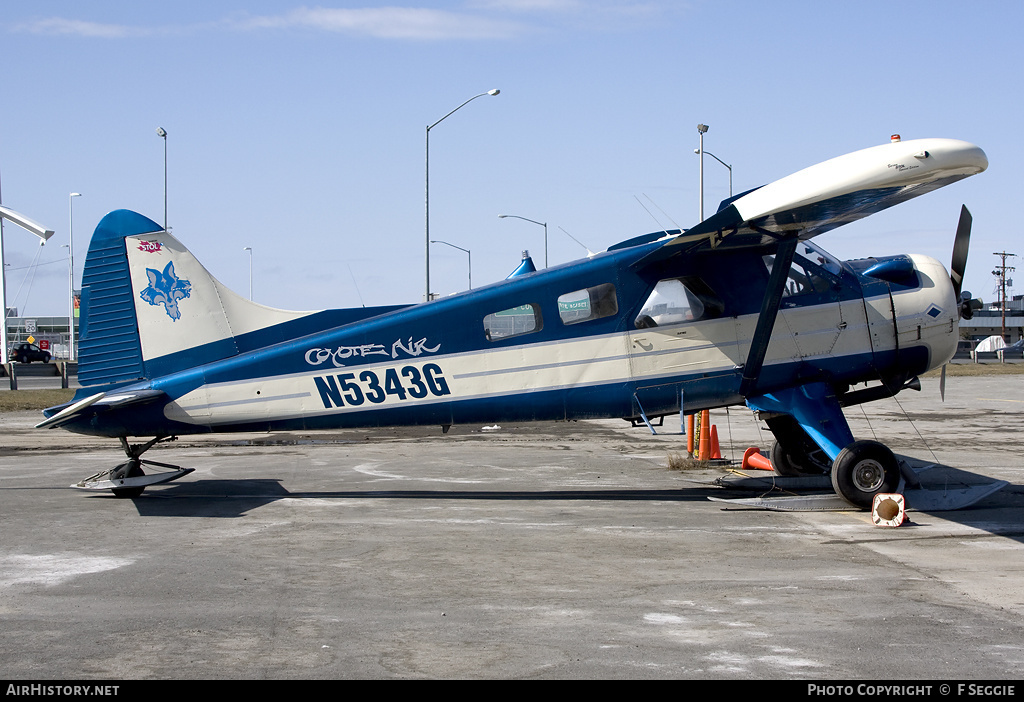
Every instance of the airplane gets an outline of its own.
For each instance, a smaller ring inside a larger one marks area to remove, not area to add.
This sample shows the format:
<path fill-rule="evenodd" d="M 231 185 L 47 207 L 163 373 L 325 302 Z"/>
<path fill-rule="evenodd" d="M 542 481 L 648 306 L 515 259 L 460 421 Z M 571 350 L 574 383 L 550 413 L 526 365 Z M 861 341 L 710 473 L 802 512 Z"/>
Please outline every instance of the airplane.
<path fill-rule="evenodd" d="M 237 295 L 218 282 L 172 234 L 141 214 L 121 209 L 103 217 L 91 239 L 82 279 L 79 391 L 70 403 L 45 410 L 39 426 L 118 439 L 129 460 L 80 482 L 76 487 L 111 490 L 120 497 L 137 497 L 146 487 L 180 478 L 192 470 L 140 458 L 152 446 L 189 434 L 407 425 L 433 425 L 603 418 L 644 419 L 744 404 L 765 421 L 776 439 L 771 455 L 777 472 L 787 475 L 829 474 L 836 493 L 856 508 L 869 509 L 874 494 L 895 492 L 901 482 L 901 465 L 885 444 L 854 438 L 842 408 L 920 387 L 916 377 L 951 360 L 957 345 L 959 320 L 978 306 L 962 288 L 972 217 L 964 206 L 955 238 L 951 273 L 930 256 L 900 255 L 840 261 L 812 241 L 817 235 L 986 170 L 988 159 L 980 147 L 955 139 L 901 140 L 894 134 L 892 141 L 823 162 L 724 201 L 717 212 L 689 229 L 654 232 L 623 241 L 592 257 L 537 271 L 528 256 L 506 281 L 414 305 L 294 312 L 265 307 Z"/>

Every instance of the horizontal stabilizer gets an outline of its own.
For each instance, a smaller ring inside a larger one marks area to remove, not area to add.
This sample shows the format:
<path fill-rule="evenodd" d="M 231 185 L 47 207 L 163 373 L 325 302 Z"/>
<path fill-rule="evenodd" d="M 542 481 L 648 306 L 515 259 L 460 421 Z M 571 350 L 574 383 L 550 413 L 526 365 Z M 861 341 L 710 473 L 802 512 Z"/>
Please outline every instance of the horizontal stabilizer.
<path fill-rule="evenodd" d="M 86 416 L 90 416 L 109 408 L 148 404 L 166 395 L 162 390 L 144 389 L 127 392 L 98 393 L 67 406 L 38 424 L 34 428 L 56 428 Z"/>

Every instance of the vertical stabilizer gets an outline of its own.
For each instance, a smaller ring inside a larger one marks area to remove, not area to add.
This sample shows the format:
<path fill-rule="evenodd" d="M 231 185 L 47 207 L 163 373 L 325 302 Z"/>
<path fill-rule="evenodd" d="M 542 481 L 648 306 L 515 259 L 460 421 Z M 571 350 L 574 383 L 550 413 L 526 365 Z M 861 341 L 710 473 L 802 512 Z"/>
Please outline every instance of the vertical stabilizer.
<path fill-rule="evenodd" d="M 83 276 L 79 378 L 81 385 L 118 384 L 158 376 L 233 356 L 241 351 L 237 337 L 255 333 L 313 314 L 278 310 L 253 303 L 220 284 L 180 242 L 154 222 L 132 211 L 120 210 L 108 214 L 98 226 L 91 242 Z"/>

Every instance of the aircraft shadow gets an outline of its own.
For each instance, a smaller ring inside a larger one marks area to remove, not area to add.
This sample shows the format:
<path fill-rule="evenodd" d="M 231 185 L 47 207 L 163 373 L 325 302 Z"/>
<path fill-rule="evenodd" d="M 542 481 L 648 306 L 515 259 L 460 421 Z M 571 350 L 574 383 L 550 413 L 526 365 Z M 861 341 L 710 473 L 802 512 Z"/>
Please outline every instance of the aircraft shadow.
<path fill-rule="evenodd" d="M 132 501 L 141 516 L 237 518 L 257 508 L 281 499 L 350 500 L 378 500 L 382 499 L 423 500 L 537 501 L 554 500 L 579 501 L 641 501 L 706 502 L 709 495 L 722 495 L 722 489 L 704 487 L 658 490 L 565 490 L 505 491 L 427 490 L 358 490 L 290 492 L 276 479 L 244 479 L 240 480 L 201 480 L 151 489 Z"/>

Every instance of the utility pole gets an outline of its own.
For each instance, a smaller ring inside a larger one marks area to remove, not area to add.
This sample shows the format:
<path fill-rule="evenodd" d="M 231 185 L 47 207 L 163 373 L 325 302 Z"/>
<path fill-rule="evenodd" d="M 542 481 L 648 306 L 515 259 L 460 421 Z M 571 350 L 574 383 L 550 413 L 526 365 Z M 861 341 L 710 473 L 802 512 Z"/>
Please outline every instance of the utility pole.
<path fill-rule="evenodd" d="M 1006 311 L 1006 289 L 1008 284 L 1012 287 L 1012 280 L 1008 280 L 1007 273 L 1015 270 L 1015 267 L 1007 266 L 1006 263 L 1007 258 L 1016 256 L 1016 254 L 1004 252 L 994 252 L 993 255 L 999 256 L 1001 260 L 1001 264 L 995 267 L 992 273 L 996 277 L 1000 292 L 1001 324 L 1001 338 L 1006 341 L 1005 313 Z"/>

